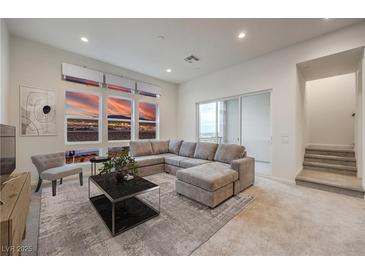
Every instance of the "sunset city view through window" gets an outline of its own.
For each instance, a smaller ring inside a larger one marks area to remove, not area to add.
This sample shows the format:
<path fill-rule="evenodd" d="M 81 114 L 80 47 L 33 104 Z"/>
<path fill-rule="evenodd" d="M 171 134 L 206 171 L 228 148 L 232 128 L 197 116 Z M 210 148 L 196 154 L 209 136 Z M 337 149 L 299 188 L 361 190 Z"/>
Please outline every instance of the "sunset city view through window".
<path fill-rule="evenodd" d="M 155 104 L 141 102 L 140 104 L 139 102 L 139 139 L 154 139 L 156 138 L 157 116 L 157 105 Z"/>
<path fill-rule="evenodd" d="M 107 102 L 108 124 L 108 140 L 131 140 L 131 129 L 132 107 L 132 102 L 131 100 L 113 97 L 108 97 Z"/>
<path fill-rule="evenodd" d="M 99 141 L 99 105 L 100 99 L 97 95 L 75 92 L 66 91 L 66 109 L 67 131 L 67 141 L 70 142 Z"/>
<path fill-rule="evenodd" d="M 99 117 L 100 113 L 100 98 L 98 95 L 67 91 L 66 94 L 66 112 L 67 134 L 67 142 L 94 142 L 99 141 L 99 131 L 102 129 Z M 132 135 L 133 105 L 131 99 L 111 96 L 107 96 L 107 114 L 108 140 L 117 141 L 132 140 Z M 139 120 L 138 127 L 138 135 L 139 139 L 155 139 L 157 136 L 157 105 L 152 103 L 140 102 L 138 105 Z"/>

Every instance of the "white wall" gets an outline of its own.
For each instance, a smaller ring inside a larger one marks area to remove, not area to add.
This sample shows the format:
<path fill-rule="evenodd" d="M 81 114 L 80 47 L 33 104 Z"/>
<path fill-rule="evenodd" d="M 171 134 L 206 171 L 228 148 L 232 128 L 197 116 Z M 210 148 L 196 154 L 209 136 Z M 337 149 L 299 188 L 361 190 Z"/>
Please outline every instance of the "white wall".
<path fill-rule="evenodd" d="M 361 157 L 362 165 L 362 173 L 364 172 L 365 168 L 365 162 L 363 158 L 365 154 L 365 147 L 364 143 L 365 135 L 365 113 L 364 109 L 365 103 L 365 97 L 363 94 L 363 93 L 365 90 L 365 51 L 364 49 L 363 59 L 361 62 L 360 66 L 360 70 L 362 75 L 361 87 L 362 95 L 362 113 L 361 126 L 359 130 L 362 130 L 361 139 L 362 137 L 362 159 Z M 362 178 L 363 187 L 365 190 L 365 178 L 363 175 Z"/>
<path fill-rule="evenodd" d="M 305 88 L 305 81 L 300 69 L 297 69 L 297 77 L 296 100 L 296 124 L 295 122 L 296 129 L 296 133 L 295 137 L 297 141 L 296 142 L 296 164 L 295 169 L 297 175 L 301 171 L 303 167 L 303 163 L 305 152 L 305 141 L 307 137 L 306 134 L 307 130 L 306 125 L 306 111 Z"/>
<path fill-rule="evenodd" d="M 354 144 L 355 126 L 355 122 L 352 114 L 356 112 L 356 77 L 355 73 L 340 75 L 306 82 L 305 98 L 306 104 L 306 126 L 307 136 L 306 145 L 326 145 L 350 147 Z"/>
<path fill-rule="evenodd" d="M 196 102 L 262 90 L 272 89 L 272 131 L 273 135 L 272 146 L 272 176 L 294 180 L 298 167 L 298 163 L 302 160 L 300 139 L 297 132 L 297 124 L 303 119 L 297 114 L 298 102 L 297 75 L 296 64 L 305 61 L 340 52 L 365 45 L 365 24 L 363 23 L 339 31 L 286 48 L 210 74 L 204 76 L 179 85 L 179 111 L 178 115 L 179 127 L 179 137 L 189 140 L 195 140 L 196 134 L 196 119 L 195 106 Z"/>
<path fill-rule="evenodd" d="M 0 28 L 1 32 L 0 39 L 0 65 L 1 63 L 0 70 L 0 123 L 4 124 L 8 124 L 8 105 L 9 83 L 9 35 L 7 27 L 4 19 L 0 19 Z"/>
<path fill-rule="evenodd" d="M 358 71 L 356 73 L 356 105 L 355 128 L 355 147 L 357 162 L 357 171 L 358 169 L 357 175 L 358 177 L 362 177 L 363 169 L 362 171 L 363 151 L 363 142 L 362 144 L 363 134 L 362 123 L 363 123 L 362 119 L 363 113 L 362 98 L 363 94 L 362 87 L 362 59 L 359 63 Z"/>
<path fill-rule="evenodd" d="M 149 77 L 145 75 L 124 69 L 86 57 L 18 37 L 10 36 L 10 87 L 11 93 L 9 97 L 9 123 L 17 127 L 18 131 L 17 144 L 17 170 L 28 170 L 32 171 L 33 181 L 36 177 L 36 171 L 30 160 L 31 155 L 56 152 L 60 152 L 72 149 L 84 149 L 96 147 L 102 149 L 105 154 L 107 151 L 108 143 L 105 141 L 107 137 L 107 128 L 104 123 L 102 135 L 102 143 L 95 145 L 65 145 L 64 119 L 65 107 L 64 94 L 65 90 L 86 91 L 98 92 L 103 94 L 103 102 L 105 102 L 105 89 L 96 88 L 68 82 L 61 80 L 61 63 L 64 62 L 84 66 L 105 72 L 121 75 L 134 79 L 151 83 L 162 87 L 162 95 L 158 100 L 160 107 L 160 139 L 177 138 L 177 85 Z M 19 85 L 27 85 L 33 87 L 37 87 L 57 91 L 57 97 L 56 109 L 57 116 L 57 136 L 23 137 L 19 136 Z M 135 95 L 135 100 L 157 100 L 143 96 Z M 110 91 L 111 94 L 120 95 L 119 91 Z M 122 142 L 113 144 L 112 146 L 121 146 Z M 89 172 L 89 165 L 87 165 L 84 170 Z M 106 118 L 106 113 L 104 110 L 102 117 Z"/>

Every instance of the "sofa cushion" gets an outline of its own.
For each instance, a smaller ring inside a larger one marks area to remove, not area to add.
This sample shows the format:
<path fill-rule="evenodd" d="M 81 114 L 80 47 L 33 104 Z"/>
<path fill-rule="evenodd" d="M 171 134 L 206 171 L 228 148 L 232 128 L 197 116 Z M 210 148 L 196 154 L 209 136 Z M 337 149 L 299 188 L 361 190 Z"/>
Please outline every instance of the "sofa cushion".
<path fill-rule="evenodd" d="M 215 158 L 214 157 L 218 144 L 212 143 L 198 142 L 195 151 L 194 158 L 204 159 L 207 160 L 211 161 Z"/>
<path fill-rule="evenodd" d="M 195 142 L 183 142 L 180 148 L 179 155 L 182 156 L 189 157 L 193 157 L 195 152 L 196 144 Z"/>
<path fill-rule="evenodd" d="M 186 183 L 177 179 L 175 183 L 175 188 L 176 192 L 200 203 L 213 208 L 232 196 L 233 194 L 233 183 L 228 184 L 222 187 L 217 190 L 212 192 L 195 186 L 191 184 Z"/>
<path fill-rule="evenodd" d="M 242 158 L 245 156 L 245 147 L 240 145 L 234 144 L 220 144 L 217 149 L 217 150 L 215 154 L 214 161 L 217 161 L 230 164 L 232 160 L 234 160 Z"/>
<path fill-rule="evenodd" d="M 187 159 L 180 160 L 179 165 L 180 167 L 184 168 L 188 168 L 204 164 L 209 163 L 211 163 L 211 161 L 201 159 L 189 158 Z"/>
<path fill-rule="evenodd" d="M 135 157 L 138 167 L 142 167 L 154 165 L 163 164 L 165 161 L 163 154 L 161 155 L 151 155 L 141 156 Z"/>
<path fill-rule="evenodd" d="M 158 155 L 161 156 L 165 158 L 170 157 L 175 157 L 178 155 L 171 153 L 164 153 L 166 154 L 162 154 Z"/>
<path fill-rule="evenodd" d="M 180 161 L 184 160 L 189 159 L 189 158 L 181 156 L 177 156 L 173 157 L 165 157 L 165 162 L 166 164 L 173 165 L 179 167 L 180 165 Z"/>
<path fill-rule="evenodd" d="M 57 167 L 48 169 L 44 171 L 40 174 L 40 178 L 46 180 L 56 180 L 69 176 L 78 174 L 82 172 L 82 168 L 78 167 L 75 167 L 71 165 L 65 165 L 63 166 Z"/>
<path fill-rule="evenodd" d="M 177 154 L 178 156 L 180 149 L 181 145 L 183 141 L 184 140 L 170 140 L 169 143 L 169 148 L 168 152 L 170 153 Z"/>
<path fill-rule="evenodd" d="M 168 153 L 169 149 L 169 143 L 168 139 L 167 141 L 156 140 L 152 140 L 151 143 L 154 155 L 155 154 L 159 154 Z"/>
<path fill-rule="evenodd" d="M 238 174 L 235 170 L 231 169 L 229 165 L 217 162 L 209 163 L 193 167 L 186 169 L 178 170 L 176 174 L 178 180 L 179 180 L 206 190 L 209 191 L 214 191 L 220 188 L 237 180 L 238 178 Z"/>
<path fill-rule="evenodd" d="M 148 139 L 147 141 L 130 141 L 130 150 L 131 156 L 135 157 L 140 156 L 149 155 L 153 155 L 153 151 L 151 143 Z"/>

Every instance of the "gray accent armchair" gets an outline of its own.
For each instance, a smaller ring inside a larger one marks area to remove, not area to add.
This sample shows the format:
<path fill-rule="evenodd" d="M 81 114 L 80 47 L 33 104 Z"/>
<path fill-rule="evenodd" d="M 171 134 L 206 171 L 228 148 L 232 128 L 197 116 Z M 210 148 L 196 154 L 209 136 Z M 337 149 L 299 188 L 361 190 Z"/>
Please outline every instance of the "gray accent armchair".
<path fill-rule="evenodd" d="M 62 184 L 62 178 L 69 176 L 79 174 L 80 185 L 83 186 L 83 173 L 82 168 L 71 166 L 73 165 L 65 165 L 64 160 L 64 152 L 48 154 L 30 156 L 33 163 L 37 169 L 39 175 L 38 184 L 35 192 L 38 192 L 41 186 L 43 180 L 48 180 L 52 181 L 52 196 L 56 196 L 56 190 L 57 180 L 60 180 L 60 184 Z"/>

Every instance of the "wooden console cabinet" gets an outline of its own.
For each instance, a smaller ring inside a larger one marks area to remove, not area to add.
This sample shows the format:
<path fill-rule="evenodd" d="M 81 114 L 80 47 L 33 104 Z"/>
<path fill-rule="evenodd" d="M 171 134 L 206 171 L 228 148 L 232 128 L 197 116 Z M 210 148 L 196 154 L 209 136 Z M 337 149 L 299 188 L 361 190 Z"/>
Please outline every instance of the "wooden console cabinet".
<path fill-rule="evenodd" d="M 21 244 L 24 237 L 26 224 L 31 198 L 31 176 L 29 172 L 12 174 L 7 181 L 2 184 L 0 192 L 0 199 L 2 203 L 0 203 L 0 253 L 2 256 L 21 255 L 22 248 Z"/>

